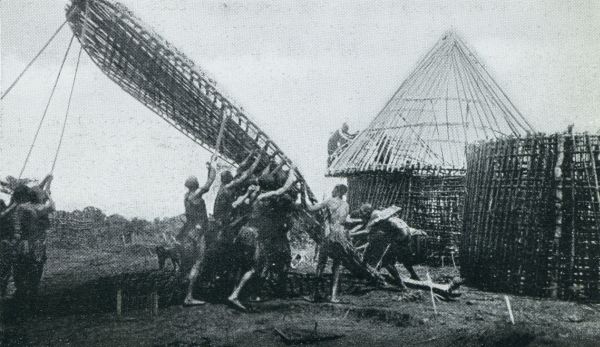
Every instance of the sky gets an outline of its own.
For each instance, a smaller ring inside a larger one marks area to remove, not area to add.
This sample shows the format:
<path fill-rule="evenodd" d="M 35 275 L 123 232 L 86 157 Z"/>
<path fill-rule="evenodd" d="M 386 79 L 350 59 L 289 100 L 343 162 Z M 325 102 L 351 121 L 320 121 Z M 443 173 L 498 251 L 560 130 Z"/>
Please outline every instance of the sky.
<path fill-rule="evenodd" d="M 534 128 L 544 132 L 564 131 L 573 122 L 577 131 L 598 132 L 600 123 L 600 1 L 262 1 L 122 0 L 139 18 L 192 59 L 217 82 L 280 147 L 296 163 L 319 198 L 326 195 L 338 180 L 325 177 L 327 138 L 346 120 L 354 130 L 365 128 L 423 56 L 448 29 L 459 34 Z M 210 154 L 167 124 L 108 79 L 83 52 L 63 143 L 54 173 L 53 196 L 59 209 L 71 210 L 93 205 L 109 214 L 118 213 L 128 217 L 154 218 L 177 215 L 183 212 L 184 179 L 193 174 L 203 180 L 206 175 L 205 164 Z M 72 32 L 66 26 L 0 105 L 0 177 L 18 175 L 28 151 Z M 65 0 L 2 0 L 0 22 L 0 87 L 5 90 L 64 20 Z M 79 48 L 75 41 L 66 63 L 53 100 L 23 176 L 40 178 L 50 171 L 58 141 Z M 211 206 L 213 190 L 207 200 Z"/>

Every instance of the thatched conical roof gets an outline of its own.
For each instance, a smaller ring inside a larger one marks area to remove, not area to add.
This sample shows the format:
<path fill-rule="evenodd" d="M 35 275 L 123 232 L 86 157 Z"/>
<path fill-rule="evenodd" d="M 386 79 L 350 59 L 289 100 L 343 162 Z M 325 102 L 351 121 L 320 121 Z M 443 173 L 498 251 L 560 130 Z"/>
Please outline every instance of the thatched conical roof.
<path fill-rule="evenodd" d="M 465 143 L 509 135 L 522 135 L 533 130 L 531 126 L 457 34 L 450 32 L 444 35 L 426 55 L 366 129 L 359 134 L 350 144 L 337 154 L 329 168 L 329 175 L 344 176 L 363 172 L 384 171 L 390 172 L 403 171 L 412 167 L 435 167 L 453 170 L 465 168 Z"/>

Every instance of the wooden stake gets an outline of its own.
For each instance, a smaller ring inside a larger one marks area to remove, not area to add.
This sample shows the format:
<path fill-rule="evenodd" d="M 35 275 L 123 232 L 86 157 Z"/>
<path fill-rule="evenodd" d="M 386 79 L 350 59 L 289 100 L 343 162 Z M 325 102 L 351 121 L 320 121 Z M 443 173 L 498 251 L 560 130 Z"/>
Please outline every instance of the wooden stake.
<path fill-rule="evenodd" d="M 384 258 L 389 250 L 390 246 L 391 248 L 391 244 L 392 243 L 388 244 L 386 248 L 382 254 L 379 260 L 376 265 L 375 269 L 378 270 L 379 270 L 382 264 L 382 262 Z"/>
<path fill-rule="evenodd" d="M 451 255 L 452 263 L 455 271 L 459 271 L 458 270 L 456 266 L 454 256 L 454 252 L 452 252 Z"/>
<path fill-rule="evenodd" d="M 116 310 L 117 318 L 121 319 L 122 317 L 122 290 L 120 287 L 117 291 L 116 302 Z"/>
<path fill-rule="evenodd" d="M 152 316 L 154 317 L 158 316 L 158 310 L 159 304 L 158 295 L 157 291 L 153 291 L 151 295 L 152 299 Z"/>
<path fill-rule="evenodd" d="M 435 298 L 433 290 L 433 283 L 429 273 L 428 271 L 426 275 L 430 287 L 430 291 L 431 299 L 434 311 L 435 312 L 433 313 L 437 315 L 437 309 L 435 301 Z"/>
<path fill-rule="evenodd" d="M 516 324 L 515 323 L 513 314 L 511 306 L 509 297 L 506 295 L 504 296 L 505 300 L 507 306 L 510 319 L 512 325 Z"/>

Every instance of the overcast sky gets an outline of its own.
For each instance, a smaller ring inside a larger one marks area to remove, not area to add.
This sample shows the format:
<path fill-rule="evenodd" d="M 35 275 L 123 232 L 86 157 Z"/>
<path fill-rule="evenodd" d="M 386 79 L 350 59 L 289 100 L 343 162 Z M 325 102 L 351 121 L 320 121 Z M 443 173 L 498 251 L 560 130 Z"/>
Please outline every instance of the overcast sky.
<path fill-rule="evenodd" d="M 454 29 L 471 47 L 517 107 L 536 129 L 547 132 L 562 131 L 573 122 L 577 131 L 597 131 L 600 127 L 600 1 L 579 1 L 273 1 L 122 0 L 140 18 L 185 53 L 214 78 L 284 150 L 295 161 L 320 198 L 337 181 L 324 177 L 328 136 L 346 119 L 353 129 L 364 128 L 387 101 L 425 52 L 449 29 Z M 193 173 L 204 180 L 208 153 L 168 125 L 109 80 L 84 54 L 78 75 L 63 147 L 55 172 L 54 195 L 59 209 L 72 210 L 94 205 L 107 212 L 149 218 L 175 215 L 183 212 L 184 179 Z M 2 102 L 0 130 L 0 176 L 18 175 L 46 102 L 72 31 L 67 26 L 9 95 Z M 1 0 L 1 87 L 6 88 L 64 20 L 65 0 Z M 57 143 L 79 46 L 74 44 L 45 123 L 24 176 L 41 177 L 49 171 Z"/>

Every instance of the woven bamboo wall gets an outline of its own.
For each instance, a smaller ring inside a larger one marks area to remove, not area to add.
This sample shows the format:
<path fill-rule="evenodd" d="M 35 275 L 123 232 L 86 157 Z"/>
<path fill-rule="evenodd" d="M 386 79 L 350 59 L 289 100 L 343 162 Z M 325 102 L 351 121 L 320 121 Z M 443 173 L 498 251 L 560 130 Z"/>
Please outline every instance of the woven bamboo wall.
<path fill-rule="evenodd" d="M 486 289 L 538 296 L 568 299 L 600 299 L 600 197 L 598 179 L 600 175 L 600 136 L 564 134 L 549 135 L 534 135 L 523 138 L 511 138 L 471 145 L 467 149 L 467 173 L 466 182 L 468 194 L 465 204 L 464 229 L 461 244 L 461 275 L 474 285 Z"/>
<path fill-rule="evenodd" d="M 400 215 L 410 226 L 424 230 L 430 237 L 428 247 L 429 264 L 434 265 L 441 265 L 443 256 L 446 264 L 451 264 L 453 253 L 457 263 L 458 245 L 462 228 L 462 213 L 465 193 L 464 176 L 458 175 L 416 175 L 409 173 L 364 173 L 348 177 L 348 184 L 349 188 L 348 201 L 352 209 L 357 209 L 363 203 L 370 203 L 375 207 L 387 207 L 391 205 L 396 205 L 402 208 Z"/>

